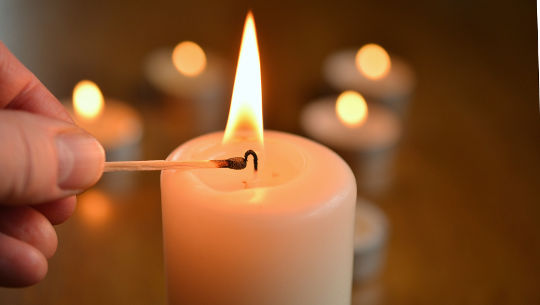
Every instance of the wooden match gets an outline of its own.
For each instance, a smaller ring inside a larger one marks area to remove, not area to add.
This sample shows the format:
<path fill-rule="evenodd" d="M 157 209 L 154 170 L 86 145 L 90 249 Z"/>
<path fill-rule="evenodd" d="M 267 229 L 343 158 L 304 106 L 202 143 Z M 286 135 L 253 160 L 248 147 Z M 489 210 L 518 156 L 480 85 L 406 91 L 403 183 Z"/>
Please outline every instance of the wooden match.
<path fill-rule="evenodd" d="M 217 168 L 227 168 L 237 170 L 245 169 L 247 165 L 247 160 L 249 155 L 253 156 L 254 170 L 257 171 L 258 167 L 258 158 L 256 154 L 253 150 L 248 150 L 243 157 L 237 157 L 221 160 L 182 161 L 153 160 L 137 161 L 127 161 L 105 162 L 104 172 L 131 171 L 171 170 L 182 169 L 194 169 Z"/>

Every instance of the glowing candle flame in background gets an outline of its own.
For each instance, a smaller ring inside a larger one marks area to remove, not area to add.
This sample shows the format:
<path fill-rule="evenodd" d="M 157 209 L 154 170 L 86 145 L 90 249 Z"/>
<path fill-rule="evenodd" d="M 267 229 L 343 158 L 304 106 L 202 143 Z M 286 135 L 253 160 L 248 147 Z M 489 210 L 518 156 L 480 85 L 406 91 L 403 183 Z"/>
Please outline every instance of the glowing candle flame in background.
<path fill-rule="evenodd" d="M 173 64 L 179 72 L 185 75 L 190 77 L 194 77 L 202 73 L 206 66 L 206 62 L 207 62 L 205 53 L 201 47 L 197 44 L 191 41 L 185 41 L 178 44 L 174 49 L 172 55 Z"/>
<path fill-rule="evenodd" d="M 254 19 L 252 13 L 249 12 L 246 19 L 240 51 L 232 96 L 230 109 L 225 133 L 223 139 L 223 143 L 230 143 L 239 135 L 241 131 L 253 131 L 257 141 L 262 145 L 263 141 L 262 97 L 260 60 Z"/>
<path fill-rule="evenodd" d="M 336 111 L 337 115 L 341 122 L 350 127 L 358 126 L 364 123 L 366 119 L 368 114 L 368 110 L 366 102 L 362 95 L 357 92 L 353 91 L 345 91 L 337 98 L 336 105 Z"/>
<path fill-rule="evenodd" d="M 364 75 L 369 78 L 374 80 L 382 78 L 387 75 L 390 69 L 391 65 L 390 57 L 386 51 L 380 46 L 376 44 L 366 44 L 357 52 L 355 60 L 357 69 Z"/>
<path fill-rule="evenodd" d="M 72 99 L 74 110 L 76 115 L 84 119 L 94 119 L 100 115 L 104 107 L 104 99 L 102 94 L 98 86 L 94 82 L 87 80 L 83 80 L 77 83 L 73 91 L 73 95 Z"/>
<path fill-rule="evenodd" d="M 111 198 L 109 197 L 103 192 L 96 189 L 92 189 L 79 196 L 77 212 L 84 220 L 87 224 L 94 226 L 99 226 L 104 224 L 111 218 L 112 210 L 112 205 Z"/>

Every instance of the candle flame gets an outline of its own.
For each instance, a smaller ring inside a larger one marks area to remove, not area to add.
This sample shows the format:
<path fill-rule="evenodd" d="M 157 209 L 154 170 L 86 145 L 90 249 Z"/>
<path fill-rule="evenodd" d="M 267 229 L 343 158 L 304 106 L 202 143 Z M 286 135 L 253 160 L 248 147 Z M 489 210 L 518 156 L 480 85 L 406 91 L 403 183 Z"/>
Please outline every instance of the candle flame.
<path fill-rule="evenodd" d="M 190 77 L 194 77 L 202 73 L 206 66 L 206 57 L 205 53 L 201 47 L 194 42 L 190 41 L 185 41 L 178 44 L 174 49 L 172 55 L 173 64 L 179 72 L 185 75 Z"/>
<path fill-rule="evenodd" d="M 367 44 L 362 47 L 358 51 L 355 58 L 356 64 L 357 69 L 364 75 L 369 78 L 374 80 L 383 78 L 387 75 L 390 69 L 391 65 L 390 57 L 384 48 L 376 44 Z"/>
<path fill-rule="evenodd" d="M 233 90 L 228 120 L 223 139 L 223 143 L 229 143 L 240 137 L 241 133 L 247 131 L 253 133 L 256 140 L 262 145 L 263 141 L 262 97 L 260 60 L 254 19 L 252 13 L 249 12 L 246 19 L 243 34 Z"/>
<path fill-rule="evenodd" d="M 74 87 L 72 99 L 74 110 L 76 115 L 84 119 L 94 119 L 100 115 L 104 107 L 104 99 L 102 94 L 98 86 L 94 82 L 87 80 L 82 80 Z"/>
<path fill-rule="evenodd" d="M 349 90 L 341 93 L 337 99 L 336 104 L 336 111 L 337 115 L 341 122 L 350 127 L 358 126 L 364 123 L 367 118 L 368 110 L 366 102 L 362 95 L 357 92 Z"/>

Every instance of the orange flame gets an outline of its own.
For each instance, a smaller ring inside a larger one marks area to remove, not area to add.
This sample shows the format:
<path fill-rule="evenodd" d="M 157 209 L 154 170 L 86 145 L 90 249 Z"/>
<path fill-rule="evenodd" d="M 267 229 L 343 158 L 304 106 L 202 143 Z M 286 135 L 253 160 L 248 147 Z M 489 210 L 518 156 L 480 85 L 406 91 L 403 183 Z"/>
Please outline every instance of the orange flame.
<path fill-rule="evenodd" d="M 336 102 L 336 111 L 337 115 L 341 122 L 350 127 L 358 126 L 364 123 L 366 119 L 368 114 L 368 110 L 366 102 L 362 95 L 357 92 L 353 91 L 344 91 L 338 98 Z"/>
<path fill-rule="evenodd" d="M 104 99 L 102 94 L 98 86 L 94 82 L 87 80 L 83 80 L 77 83 L 73 91 L 73 95 L 72 99 L 74 110 L 76 115 L 84 119 L 94 119 L 100 115 L 104 107 Z"/>
<path fill-rule="evenodd" d="M 246 19 L 243 34 L 231 102 L 227 124 L 222 143 L 229 143 L 237 139 L 246 132 L 250 132 L 261 145 L 263 144 L 262 94 L 261 83 L 261 74 L 259 54 L 254 18 L 251 12 L 249 12 Z"/>

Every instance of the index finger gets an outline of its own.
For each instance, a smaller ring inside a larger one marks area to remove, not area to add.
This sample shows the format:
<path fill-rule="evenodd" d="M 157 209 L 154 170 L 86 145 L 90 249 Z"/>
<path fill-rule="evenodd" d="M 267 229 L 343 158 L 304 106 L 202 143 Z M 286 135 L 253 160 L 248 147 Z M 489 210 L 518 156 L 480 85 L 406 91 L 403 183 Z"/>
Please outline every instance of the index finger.
<path fill-rule="evenodd" d="M 52 94 L 8 49 L 0 40 L 0 109 L 5 108 L 18 109 L 73 123 L 73 121 L 66 110 L 58 100 Z"/>

